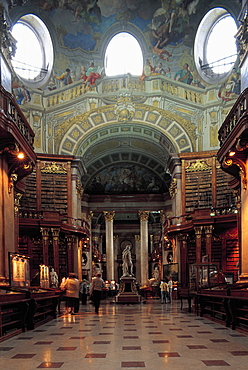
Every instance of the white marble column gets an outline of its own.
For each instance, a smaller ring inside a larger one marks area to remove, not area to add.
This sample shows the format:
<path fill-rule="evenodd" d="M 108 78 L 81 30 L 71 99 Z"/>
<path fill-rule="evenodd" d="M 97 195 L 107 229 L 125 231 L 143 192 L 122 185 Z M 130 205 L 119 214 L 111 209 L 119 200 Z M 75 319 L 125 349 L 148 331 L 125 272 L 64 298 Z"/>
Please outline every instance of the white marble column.
<path fill-rule="evenodd" d="M 148 242 L 149 244 L 148 235 L 148 225 L 149 211 L 139 211 L 138 214 L 140 218 L 140 259 L 141 279 L 141 285 L 146 285 L 148 282 Z"/>
<path fill-rule="evenodd" d="M 117 255 L 118 253 L 119 238 L 118 235 L 114 235 L 113 239 L 114 243 L 114 255 Z M 114 262 L 114 280 L 117 281 L 118 281 L 118 263 L 116 262 Z"/>
<path fill-rule="evenodd" d="M 90 226 L 90 238 L 89 242 L 90 248 L 89 253 L 87 253 L 88 260 L 87 265 L 89 266 L 88 275 L 88 280 L 91 281 L 92 277 L 92 244 L 93 240 L 92 231 L 92 223 L 93 213 L 94 212 L 90 211 L 87 219 Z"/>
<path fill-rule="evenodd" d="M 141 254 L 140 251 L 141 250 L 140 243 L 140 235 L 135 235 L 135 242 L 136 260 L 136 272 L 135 277 L 140 286 L 141 284 L 141 272 L 140 255 Z"/>
<path fill-rule="evenodd" d="M 115 277 L 114 270 L 114 248 L 113 227 L 113 222 L 115 214 L 115 211 L 103 211 L 105 219 L 106 229 L 106 276 L 107 280 L 114 280 L 114 275 Z"/>

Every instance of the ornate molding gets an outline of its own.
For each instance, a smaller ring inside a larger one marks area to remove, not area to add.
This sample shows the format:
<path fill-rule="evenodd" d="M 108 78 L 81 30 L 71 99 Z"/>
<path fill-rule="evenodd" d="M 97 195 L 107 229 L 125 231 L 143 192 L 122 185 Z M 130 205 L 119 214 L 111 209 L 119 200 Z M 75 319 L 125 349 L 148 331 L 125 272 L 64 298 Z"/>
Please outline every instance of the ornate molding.
<path fill-rule="evenodd" d="M 81 198 L 82 197 L 84 193 L 84 189 L 80 181 L 80 180 L 77 179 L 76 182 L 76 190 L 77 196 L 78 194 Z"/>
<path fill-rule="evenodd" d="M 200 161 L 202 160 L 198 159 L 194 162 L 190 163 L 191 164 L 187 167 L 185 169 L 186 172 L 191 172 L 202 171 L 209 170 L 212 168 L 204 161 Z"/>
<path fill-rule="evenodd" d="M 212 235 L 213 229 L 213 225 L 206 225 L 208 226 L 204 226 L 204 229 L 206 237 L 211 237 Z"/>
<path fill-rule="evenodd" d="M 66 174 L 67 172 L 66 167 L 65 169 L 64 164 L 58 164 L 55 162 L 50 163 L 46 162 L 41 164 L 41 172 L 44 173 L 62 174 Z"/>
<path fill-rule="evenodd" d="M 18 175 L 14 173 L 12 173 L 9 177 L 8 192 L 11 193 L 11 191 L 14 186 L 14 182 L 16 182 L 18 178 Z"/>
<path fill-rule="evenodd" d="M 107 221 L 113 221 L 115 216 L 115 211 L 103 211 L 104 217 L 106 222 Z"/>
<path fill-rule="evenodd" d="M 57 241 L 59 238 L 60 229 L 52 228 L 51 227 L 52 238 Z"/>
<path fill-rule="evenodd" d="M 245 17 L 240 21 L 241 23 L 236 35 L 236 43 L 238 48 L 238 52 L 240 60 L 240 65 L 241 65 L 248 51 L 248 18 L 247 13 Z"/>
<path fill-rule="evenodd" d="M 148 221 L 150 211 L 138 211 L 138 216 L 139 214 L 140 221 Z"/>
<path fill-rule="evenodd" d="M 198 226 L 200 227 L 196 226 L 198 227 L 194 227 L 194 231 L 195 231 L 196 238 L 201 238 L 203 229 L 203 226 Z"/>
<path fill-rule="evenodd" d="M 235 165 L 240 169 L 240 173 L 242 174 L 242 179 L 243 189 L 246 190 L 247 188 L 247 180 L 245 164 L 243 161 L 235 157 L 230 158 L 229 156 L 229 158 L 225 158 L 223 162 L 223 168 L 227 168 L 232 166 Z"/>
<path fill-rule="evenodd" d="M 169 189 L 169 193 L 172 200 L 175 196 L 177 192 L 177 179 L 175 178 L 173 178 L 170 184 Z"/>
<path fill-rule="evenodd" d="M 115 108 L 115 114 L 117 117 L 119 122 L 126 122 L 132 120 L 135 114 L 135 107 L 131 100 L 131 95 L 129 94 L 120 94 L 118 98 L 118 100 L 114 108 Z"/>

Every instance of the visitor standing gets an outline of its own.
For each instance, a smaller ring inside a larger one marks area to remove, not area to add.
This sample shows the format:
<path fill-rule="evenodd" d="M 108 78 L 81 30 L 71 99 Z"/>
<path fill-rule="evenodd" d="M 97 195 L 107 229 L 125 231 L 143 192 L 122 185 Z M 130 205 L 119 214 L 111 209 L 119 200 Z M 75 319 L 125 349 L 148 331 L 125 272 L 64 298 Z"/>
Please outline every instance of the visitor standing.
<path fill-rule="evenodd" d="M 95 308 L 95 312 L 98 313 L 99 311 L 100 302 L 102 294 L 102 291 L 105 286 L 105 284 L 102 278 L 100 273 L 97 273 L 96 277 L 93 278 L 92 281 L 90 289 L 90 295 L 92 296 L 92 300 Z"/>
<path fill-rule="evenodd" d="M 82 305 L 86 305 L 87 301 L 87 286 L 86 279 L 83 279 L 83 280 L 80 286 L 80 293 Z"/>
<path fill-rule="evenodd" d="M 77 309 L 79 297 L 79 291 L 80 285 L 79 281 L 74 273 L 70 273 L 69 276 L 64 285 L 66 299 L 67 305 L 66 310 L 66 314 L 70 313 L 74 316 L 75 312 Z"/>
<path fill-rule="evenodd" d="M 172 292 L 173 286 L 173 282 L 170 276 L 168 279 L 168 295 L 169 303 L 171 303 L 172 299 Z"/>
<path fill-rule="evenodd" d="M 168 285 L 166 281 L 164 280 L 162 280 L 160 284 L 161 294 L 161 304 L 166 303 L 167 303 L 168 291 Z"/>

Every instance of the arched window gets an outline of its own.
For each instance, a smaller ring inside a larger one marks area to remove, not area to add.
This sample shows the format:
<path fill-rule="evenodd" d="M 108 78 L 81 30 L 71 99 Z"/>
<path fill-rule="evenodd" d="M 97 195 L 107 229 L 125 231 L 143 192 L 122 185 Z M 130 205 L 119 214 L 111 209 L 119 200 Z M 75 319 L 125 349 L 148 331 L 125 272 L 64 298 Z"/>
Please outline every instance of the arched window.
<path fill-rule="evenodd" d="M 48 81 L 52 69 L 53 61 L 53 46 L 49 32 L 47 28 L 40 18 L 32 14 L 26 14 L 19 19 L 14 25 L 12 29 L 12 34 L 17 42 L 16 47 L 17 47 L 15 55 L 12 59 L 12 65 L 15 72 L 25 85 L 32 87 L 40 87 Z"/>
<path fill-rule="evenodd" d="M 215 84 L 224 81 L 231 71 L 237 59 L 237 49 L 235 37 L 237 30 L 237 26 L 235 20 L 227 10 L 223 8 L 214 8 L 207 13 L 202 20 L 198 28 L 195 40 L 195 62 L 199 73 L 206 82 Z"/>
<path fill-rule="evenodd" d="M 141 48 L 136 38 L 130 34 L 126 32 L 122 32 L 115 35 L 110 41 L 107 47 L 105 55 L 105 70 L 106 76 L 113 76 L 125 74 L 129 73 L 133 75 L 141 75 L 143 68 L 143 57 Z"/>

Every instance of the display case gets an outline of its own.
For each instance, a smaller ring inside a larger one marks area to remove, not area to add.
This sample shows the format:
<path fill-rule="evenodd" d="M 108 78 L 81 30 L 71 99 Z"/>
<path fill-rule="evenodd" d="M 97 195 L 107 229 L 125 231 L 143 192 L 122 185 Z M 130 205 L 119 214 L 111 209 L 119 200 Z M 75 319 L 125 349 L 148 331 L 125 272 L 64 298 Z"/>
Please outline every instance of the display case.
<path fill-rule="evenodd" d="M 10 286 L 15 287 L 25 287 L 30 286 L 30 257 L 26 256 L 16 253 L 9 252 L 8 256 L 9 260 L 9 280 Z"/>
<path fill-rule="evenodd" d="M 198 291 L 199 289 L 206 288 L 224 283 L 226 283 L 226 279 L 224 274 L 220 271 L 218 263 L 202 263 L 198 264 L 190 264 L 189 267 L 189 290 L 192 291 Z"/>

